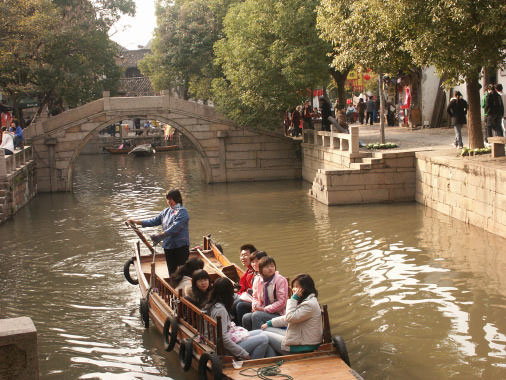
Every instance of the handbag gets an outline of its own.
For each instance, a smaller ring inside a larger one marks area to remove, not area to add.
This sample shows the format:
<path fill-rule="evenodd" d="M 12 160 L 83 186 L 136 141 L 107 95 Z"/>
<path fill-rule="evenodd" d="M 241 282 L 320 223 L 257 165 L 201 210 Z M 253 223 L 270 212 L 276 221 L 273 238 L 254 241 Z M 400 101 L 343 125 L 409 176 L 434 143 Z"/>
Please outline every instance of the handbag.
<path fill-rule="evenodd" d="M 234 322 L 231 322 L 231 325 L 229 331 L 228 331 L 230 335 L 232 341 L 237 344 L 248 338 L 250 335 L 248 330 L 240 326 L 236 326 Z"/>

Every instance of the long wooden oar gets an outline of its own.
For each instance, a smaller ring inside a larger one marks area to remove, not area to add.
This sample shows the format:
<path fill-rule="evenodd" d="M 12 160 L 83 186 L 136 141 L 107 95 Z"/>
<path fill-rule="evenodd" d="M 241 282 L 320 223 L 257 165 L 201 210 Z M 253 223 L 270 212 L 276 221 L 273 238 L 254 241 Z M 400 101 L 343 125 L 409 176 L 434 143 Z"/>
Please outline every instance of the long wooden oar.
<path fill-rule="evenodd" d="M 237 284 L 227 276 L 213 263 L 211 261 L 201 250 L 197 248 L 197 252 L 201 255 L 205 262 L 206 262 L 222 277 L 226 278 L 230 281 L 231 281 L 234 286 Z"/>
<path fill-rule="evenodd" d="M 137 235 L 141 240 L 146 245 L 153 255 L 155 255 L 155 250 L 151 243 L 150 243 L 139 229 L 133 224 L 126 221 L 125 223 L 128 227 L 132 228 Z"/>

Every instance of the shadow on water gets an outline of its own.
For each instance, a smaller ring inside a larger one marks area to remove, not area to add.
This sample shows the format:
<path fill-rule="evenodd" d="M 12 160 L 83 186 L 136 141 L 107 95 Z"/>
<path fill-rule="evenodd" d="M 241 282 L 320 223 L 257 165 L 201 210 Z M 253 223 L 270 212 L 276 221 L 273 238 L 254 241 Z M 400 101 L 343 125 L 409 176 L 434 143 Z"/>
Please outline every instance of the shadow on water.
<path fill-rule="evenodd" d="M 167 188 L 180 187 L 191 216 L 190 228 L 192 244 L 200 244 L 203 235 L 210 233 L 223 245 L 226 255 L 239 264 L 238 246 L 249 241 L 274 256 L 281 273 L 292 278 L 299 272 L 308 272 L 316 279 L 320 301 L 329 305 L 332 330 L 346 339 L 353 367 L 367 379 L 506 379 L 505 268 L 504 239 L 456 221 L 413 203 L 359 206 L 327 207 L 307 197 L 308 184 L 294 181 L 205 185 L 200 182 L 198 159 L 193 152 L 178 151 L 137 160 L 126 156 L 81 156 L 76 164 L 73 194 L 41 194 L 12 220 L 0 227 L 3 264 L 0 268 L 0 317 L 32 316 L 39 332 L 41 379 L 194 379 L 194 374 L 180 371 L 176 355 L 164 353 L 159 333 L 152 327 L 146 331 L 141 325 L 138 315 L 139 290 L 123 280 L 122 265 L 131 255 L 135 236 L 121 224 L 128 216 L 140 218 L 156 215 L 165 205 L 163 195 Z"/>

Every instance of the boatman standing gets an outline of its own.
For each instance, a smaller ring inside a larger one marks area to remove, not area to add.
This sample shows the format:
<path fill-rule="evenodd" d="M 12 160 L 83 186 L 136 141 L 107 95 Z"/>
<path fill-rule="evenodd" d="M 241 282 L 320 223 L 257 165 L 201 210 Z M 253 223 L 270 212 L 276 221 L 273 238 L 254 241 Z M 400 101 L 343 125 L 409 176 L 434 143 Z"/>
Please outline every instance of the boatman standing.
<path fill-rule="evenodd" d="M 178 267 L 187 261 L 189 254 L 189 215 L 187 209 L 183 207 L 183 202 L 180 190 L 174 189 L 166 192 L 166 200 L 169 206 L 157 216 L 153 218 L 144 220 L 129 219 L 128 222 L 146 227 L 151 227 L 161 225 L 164 233 L 151 235 L 154 247 L 163 240 L 162 246 L 164 248 L 169 276 L 175 273 Z"/>

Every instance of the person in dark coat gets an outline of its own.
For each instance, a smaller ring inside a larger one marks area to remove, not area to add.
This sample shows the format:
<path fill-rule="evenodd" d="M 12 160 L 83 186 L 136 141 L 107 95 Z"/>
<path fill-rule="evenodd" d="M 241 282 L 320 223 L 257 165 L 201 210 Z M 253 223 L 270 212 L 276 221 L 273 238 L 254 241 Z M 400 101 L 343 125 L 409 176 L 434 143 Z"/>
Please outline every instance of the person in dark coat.
<path fill-rule="evenodd" d="M 450 117 L 450 123 L 454 126 L 455 132 L 455 139 L 454 146 L 459 148 L 463 148 L 462 136 L 461 131 L 462 125 L 467 124 L 467 118 L 466 118 L 468 107 L 468 103 L 462 98 L 462 94 L 458 91 L 455 93 L 455 97 L 451 100 L 447 108 L 447 112 Z"/>
<path fill-rule="evenodd" d="M 498 94 L 494 85 L 489 85 L 489 93 L 486 99 L 485 103 L 486 119 L 487 141 L 488 143 L 488 137 L 492 137 L 492 129 L 496 136 L 503 136 L 503 130 L 502 132 L 501 122 L 504 112 L 504 106 L 500 95 Z"/>
<path fill-rule="evenodd" d="M 364 124 L 364 114 L 366 109 L 366 105 L 363 99 L 361 97 L 357 106 L 358 115 L 361 126 L 362 125 Z"/>
<path fill-rule="evenodd" d="M 329 131 L 331 130 L 330 125 L 331 124 L 329 120 L 328 121 L 328 117 L 332 116 L 331 106 L 329 102 L 328 102 L 323 95 L 319 99 L 319 104 L 322 120 L 322 131 Z"/>

